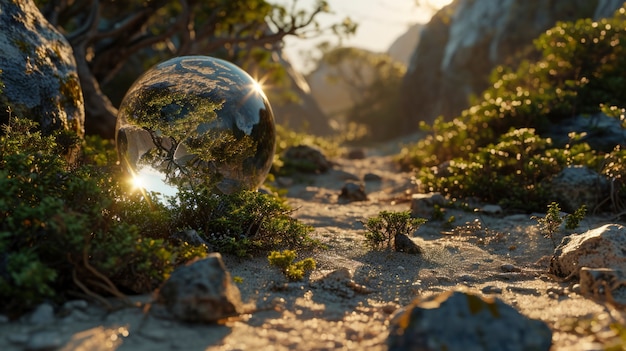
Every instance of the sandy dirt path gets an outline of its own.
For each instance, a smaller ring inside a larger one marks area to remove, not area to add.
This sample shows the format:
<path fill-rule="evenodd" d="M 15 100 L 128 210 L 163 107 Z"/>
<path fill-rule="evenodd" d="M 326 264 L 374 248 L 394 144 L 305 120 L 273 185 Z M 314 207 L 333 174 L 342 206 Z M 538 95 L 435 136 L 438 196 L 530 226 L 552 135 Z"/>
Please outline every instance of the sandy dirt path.
<path fill-rule="evenodd" d="M 599 350 L 616 340 L 609 327 L 611 323 L 625 323 L 626 313 L 601 302 L 580 296 L 572 282 L 560 282 L 547 274 L 548 259 L 553 250 L 551 241 L 542 237 L 528 214 L 503 214 L 493 215 L 449 209 L 445 216 L 455 215 L 453 227 L 432 220 L 420 227 L 413 239 L 425 250 L 423 255 L 371 251 L 365 244 L 362 221 L 384 210 L 403 211 L 410 209 L 411 175 L 397 170 L 389 156 L 373 155 L 359 160 L 337 159 L 333 169 L 325 174 L 300 177 L 288 190 L 288 201 L 297 210 L 293 215 L 316 228 L 313 235 L 327 246 L 326 250 L 301 254 L 316 258 L 318 268 L 302 283 L 288 283 L 278 271 L 269 266 L 266 258 L 244 259 L 225 257 L 226 266 L 239 281 L 243 301 L 249 304 L 250 313 L 212 325 L 185 324 L 168 318 L 161 306 L 153 305 L 148 314 L 137 308 L 124 308 L 111 313 L 93 305 L 77 307 L 67 315 L 58 314 L 51 323 L 36 326 L 27 321 L 0 323 L 0 350 L 33 350 L 34 339 L 39 338 L 61 350 L 386 350 L 389 320 L 395 311 L 415 298 L 460 288 L 500 298 L 527 316 L 545 321 L 553 330 L 553 350 Z M 339 204 L 338 197 L 345 180 L 362 179 L 366 173 L 378 174 L 382 180 L 365 182 L 368 201 Z M 589 217 L 580 225 L 583 230 L 608 222 L 607 218 Z M 348 287 L 323 277 L 332 272 L 354 282 Z M 151 296 L 140 296 L 136 300 L 149 303 Z"/>

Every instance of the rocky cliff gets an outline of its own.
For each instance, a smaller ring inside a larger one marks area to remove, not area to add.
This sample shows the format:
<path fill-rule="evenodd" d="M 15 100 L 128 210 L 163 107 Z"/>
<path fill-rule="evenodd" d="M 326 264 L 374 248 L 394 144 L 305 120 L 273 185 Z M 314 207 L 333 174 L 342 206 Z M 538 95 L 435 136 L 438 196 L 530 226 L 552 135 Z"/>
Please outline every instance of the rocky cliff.
<path fill-rule="evenodd" d="M 389 47 L 387 51 L 388 55 L 395 60 L 404 64 L 404 65 L 408 65 L 410 61 L 413 51 L 418 45 L 420 37 L 420 34 L 424 25 L 423 23 L 418 23 L 413 25 L 402 35 L 395 40 Z"/>
<path fill-rule="evenodd" d="M 489 85 L 488 77 L 493 68 L 501 64 L 514 64 L 530 50 L 533 40 L 558 21 L 567 21 L 582 18 L 599 18 L 609 16 L 622 5 L 624 1 L 604 0 L 574 0 L 566 1 L 550 0 L 538 1 L 516 0 L 455 0 L 452 4 L 440 10 L 424 28 L 407 70 L 403 83 L 403 107 L 407 123 L 407 131 L 416 129 L 420 121 L 432 122 L 440 114 L 449 119 L 456 116 L 469 105 L 468 100 L 472 95 L 479 94 Z"/>
<path fill-rule="evenodd" d="M 287 101 L 283 99 L 272 99 L 272 107 L 275 117 L 276 123 L 287 127 L 293 130 L 323 136 L 332 134 L 331 121 L 325 111 L 311 93 L 311 89 L 307 81 L 300 72 L 294 69 L 290 62 L 280 53 L 275 53 L 272 58 L 273 61 L 278 62 L 285 68 L 289 82 L 289 90 L 298 99 Z M 266 93 L 278 95 L 284 94 L 280 90 L 274 91 L 270 87 Z"/>

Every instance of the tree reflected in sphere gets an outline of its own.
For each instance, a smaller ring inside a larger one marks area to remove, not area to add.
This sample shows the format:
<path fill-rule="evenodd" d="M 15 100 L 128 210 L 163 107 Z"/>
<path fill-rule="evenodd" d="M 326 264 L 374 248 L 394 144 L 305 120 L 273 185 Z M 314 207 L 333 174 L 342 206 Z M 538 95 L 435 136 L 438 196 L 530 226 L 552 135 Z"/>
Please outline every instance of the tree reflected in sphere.
<path fill-rule="evenodd" d="M 187 56 L 172 59 L 161 63 L 144 73 L 131 87 L 124 98 L 119 109 L 116 130 L 116 145 L 121 162 L 128 171 L 145 190 L 172 196 L 180 186 L 192 186 L 202 183 L 210 185 L 215 192 L 229 194 L 241 190 L 254 190 L 263 183 L 271 167 L 275 148 L 275 129 L 273 113 L 267 98 L 256 81 L 244 71 L 235 65 L 226 61 L 206 56 Z"/>

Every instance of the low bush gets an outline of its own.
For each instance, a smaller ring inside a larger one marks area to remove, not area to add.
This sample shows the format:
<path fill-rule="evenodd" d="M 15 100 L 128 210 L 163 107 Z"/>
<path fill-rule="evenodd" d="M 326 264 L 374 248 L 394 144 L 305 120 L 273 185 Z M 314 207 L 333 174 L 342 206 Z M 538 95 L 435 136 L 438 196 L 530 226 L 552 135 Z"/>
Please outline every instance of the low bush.
<path fill-rule="evenodd" d="M 116 153 L 111 142 L 92 137 L 85 139 L 82 146 L 83 152 L 76 163 L 69 163 L 62 155 L 80 140 L 61 132 L 45 136 L 38 131 L 35 123 L 27 119 L 10 117 L 0 138 L 0 285 L 0 313 L 17 315 L 44 301 L 60 302 L 73 297 L 91 298 L 105 303 L 102 297 L 148 292 L 157 287 L 175 267 L 194 258 L 206 256 L 207 245 L 193 245 L 175 235 L 182 230 L 193 229 L 217 251 L 242 255 L 258 254 L 271 249 L 312 247 L 317 244 L 309 236 L 311 228 L 290 217 L 291 211 L 283 201 L 265 194 L 250 191 L 224 196 L 214 194 L 206 187 L 198 186 L 193 191 L 181 190 L 178 196 L 167 203 L 160 202 L 155 194 L 144 194 L 132 188 L 127 176 L 117 163 Z"/>
<path fill-rule="evenodd" d="M 626 18 L 626 6 L 613 17 L 595 22 L 589 19 L 581 19 L 575 22 L 561 22 L 538 38 L 534 43 L 540 58 L 535 61 L 525 61 L 516 70 L 501 66 L 492 71 L 491 85 L 473 105 L 452 121 L 439 118 L 431 125 L 422 125 L 430 134 L 415 144 L 406 146 L 398 157 L 398 162 L 406 168 L 417 169 L 417 181 L 424 191 L 440 191 L 454 198 L 476 197 L 482 200 L 535 212 L 549 202 L 549 180 L 567 165 L 585 165 L 610 177 L 617 185 L 613 210 L 623 209 L 622 200 L 626 195 L 622 174 L 626 173 L 621 150 L 592 150 L 584 141 L 581 135 L 570 134 L 570 141 L 558 145 L 543 135 L 551 126 L 578 115 L 591 115 L 602 112 L 623 120 L 626 96 L 626 52 L 622 43 L 626 42 L 626 32 L 623 23 Z"/>
<path fill-rule="evenodd" d="M 410 236 L 427 220 L 420 218 L 412 218 L 410 211 L 395 212 L 391 211 L 381 211 L 377 216 L 369 218 L 363 223 L 366 230 L 364 234 L 367 242 L 371 248 L 376 250 L 393 248 L 396 235 L 405 235 Z"/>

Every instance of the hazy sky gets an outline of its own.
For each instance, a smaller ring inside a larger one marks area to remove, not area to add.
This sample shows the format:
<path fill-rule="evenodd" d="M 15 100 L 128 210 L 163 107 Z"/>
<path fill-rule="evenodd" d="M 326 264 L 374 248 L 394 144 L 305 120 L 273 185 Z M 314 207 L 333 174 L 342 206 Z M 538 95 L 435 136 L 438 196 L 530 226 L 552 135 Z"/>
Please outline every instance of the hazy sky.
<path fill-rule="evenodd" d="M 333 13 L 320 15 L 319 20 L 322 25 L 339 22 L 345 17 L 349 17 L 359 25 L 356 35 L 343 44 L 358 47 L 380 52 L 385 52 L 395 39 L 404 33 L 411 24 L 427 22 L 433 13 L 433 8 L 439 8 L 451 2 L 451 0 L 422 0 L 418 2 L 427 6 L 416 6 L 416 0 L 327 0 Z M 330 36 L 308 40 L 302 40 L 295 38 L 287 38 L 285 51 L 292 62 L 297 68 L 306 70 L 305 65 L 307 60 L 302 57 L 310 56 L 317 43 L 330 39 Z M 313 0 L 298 0 L 298 8 L 312 9 L 317 1 Z M 274 0 L 274 2 L 285 4 L 291 4 L 293 0 Z"/>

